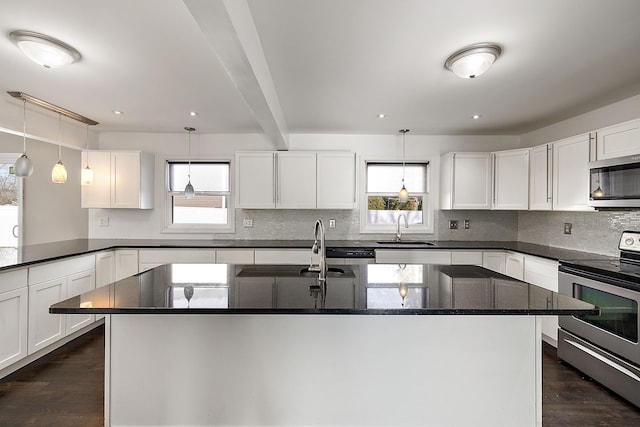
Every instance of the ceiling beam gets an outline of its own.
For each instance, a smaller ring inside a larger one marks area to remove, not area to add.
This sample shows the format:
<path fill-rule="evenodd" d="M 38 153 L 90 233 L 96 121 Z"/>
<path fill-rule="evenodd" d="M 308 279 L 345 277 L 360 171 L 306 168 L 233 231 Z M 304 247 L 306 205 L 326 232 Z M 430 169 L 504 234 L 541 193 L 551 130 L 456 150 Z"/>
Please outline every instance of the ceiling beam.
<path fill-rule="evenodd" d="M 272 141 L 276 150 L 288 150 L 288 130 L 263 50 L 248 4 L 245 0 L 184 0 L 185 4 L 232 81 L 251 110 L 265 133 Z"/>

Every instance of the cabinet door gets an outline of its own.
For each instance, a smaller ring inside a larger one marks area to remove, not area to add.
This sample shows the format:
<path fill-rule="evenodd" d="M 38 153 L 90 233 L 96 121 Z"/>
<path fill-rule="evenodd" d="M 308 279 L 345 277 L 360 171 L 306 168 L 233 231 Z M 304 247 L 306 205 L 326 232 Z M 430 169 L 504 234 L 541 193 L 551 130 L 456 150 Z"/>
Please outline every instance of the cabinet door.
<path fill-rule="evenodd" d="M 67 294 L 66 299 L 95 289 L 95 270 L 90 270 L 88 271 L 82 272 L 70 275 L 67 279 Z M 94 322 L 95 318 L 94 314 L 70 314 L 66 316 L 66 336 Z"/>
<path fill-rule="evenodd" d="M 278 208 L 295 208 L 299 209 L 310 208 L 316 208 L 316 156 L 315 152 L 280 152 L 276 154 L 277 158 L 277 175 L 276 204 Z"/>
<path fill-rule="evenodd" d="M 25 286 L 8 292 L 0 293 L 0 370 L 27 356 L 27 344 L 28 300 L 28 288 Z"/>
<path fill-rule="evenodd" d="M 505 255 L 504 251 L 484 251 L 483 254 L 483 259 L 482 266 L 487 269 L 503 274 L 505 273 Z"/>
<path fill-rule="evenodd" d="M 234 293 L 234 302 L 236 307 L 245 308 L 273 308 L 273 300 L 274 284 L 273 280 L 268 283 L 264 278 L 236 278 L 233 285 Z"/>
<path fill-rule="evenodd" d="M 53 304 L 66 299 L 67 283 L 67 278 L 63 277 L 29 286 L 28 339 L 28 353 L 31 354 L 64 337 L 65 335 L 65 320 L 64 315 L 49 313 L 49 307 Z"/>
<path fill-rule="evenodd" d="M 140 208 L 140 194 L 141 190 L 140 183 L 140 172 L 141 158 L 139 152 L 111 152 L 111 208 Z"/>
<path fill-rule="evenodd" d="M 640 154 L 640 119 L 628 122 L 598 130 L 596 140 L 596 160 L 600 160 L 626 156 Z"/>
<path fill-rule="evenodd" d="M 317 155 L 317 208 L 322 209 L 350 209 L 354 208 L 356 201 L 356 157 L 354 153 L 319 153 Z"/>
<path fill-rule="evenodd" d="M 528 209 L 529 173 L 529 149 L 522 150 L 510 150 L 493 153 L 493 169 L 494 173 L 493 190 L 494 190 L 492 208 L 500 210 L 524 210 Z"/>
<path fill-rule="evenodd" d="M 134 275 L 138 273 L 138 251 L 134 249 L 132 250 L 123 249 L 121 250 L 115 250 L 115 270 L 116 274 L 115 281 L 120 280 Z"/>
<path fill-rule="evenodd" d="M 529 290 L 527 286 L 522 286 L 521 283 L 503 279 L 492 279 L 494 288 L 494 308 L 517 308 L 526 309 L 529 305 Z"/>
<path fill-rule="evenodd" d="M 587 205 L 589 192 L 589 174 L 590 144 L 589 135 L 585 134 L 553 143 L 553 209 L 570 211 L 583 210 L 594 210 Z"/>
<path fill-rule="evenodd" d="M 552 150 L 550 145 L 545 144 L 530 149 L 529 158 L 529 210 L 552 210 Z"/>
<path fill-rule="evenodd" d="M 506 254 L 505 261 L 505 275 L 509 276 L 518 280 L 524 280 L 524 254 L 510 252 Z"/>
<path fill-rule="evenodd" d="M 96 284 L 96 288 L 107 285 L 115 281 L 115 255 L 114 251 L 109 251 L 96 254 L 95 280 Z"/>
<path fill-rule="evenodd" d="M 236 203 L 238 208 L 275 208 L 275 155 L 271 152 L 248 152 L 246 153 L 238 153 L 236 157 Z"/>
<path fill-rule="evenodd" d="M 81 208 L 109 208 L 111 204 L 111 155 L 109 151 L 84 151 L 81 156 L 83 169 L 88 164 L 93 171 L 94 175 L 93 183 L 90 185 L 81 185 Z"/>
<path fill-rule="evenodd" d="M 491 153 L 455 153 L 453 167 L 453 209 L 491 209 Z"/>

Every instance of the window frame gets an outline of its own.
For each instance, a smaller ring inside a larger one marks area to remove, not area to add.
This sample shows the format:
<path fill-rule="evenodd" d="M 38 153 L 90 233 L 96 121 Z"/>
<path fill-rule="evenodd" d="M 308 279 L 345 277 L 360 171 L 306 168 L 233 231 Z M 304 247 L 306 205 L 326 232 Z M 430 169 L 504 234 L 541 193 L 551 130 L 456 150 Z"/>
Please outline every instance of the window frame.
<path fill-rule="evenodd" d="M 367 193 L 367 173 L 369 164 L 377 164 L 402 165 L 402 160 L 382 160 L 369 158 L 363 159 L 362 164 L 360 178 L 361 185 L 360 198 L 360 233 L 367 234 L 395 234 L 397 230 L 397 224 L 385 224 L 375 225 L 367 223 L 368 203 L 368 196 L 385 195 L 397 194 L 395 193 Z M 426 167 L 426 180 L 424 193 L 414 193 L 422 196 L 423 200 L 422 204 L 423 224 L 412 224 L 407 228 L 402 228 L 402 234 L 430 234 L 434 233 L 434 203 L 431 190 L 433 163 L 432 159 L 421 159 L 406 160 L 404 164 L 424 164 Z M 398 192 L 402 184 L 398 181 Z"/>
<path fill-rule="evenodd" d="M 172 199 L 173 195 L 178 195 L 183 194 L 183 191 L 169 191 L 169 167 L 170 163 L 187 163 L 189 159 L 182 159 L 168 158 L 164 159 L 164 185 L 163 189 L 164 197 L 164 227 L 161 233 L 177 233 L 194 234 L 198 233 L 222 234 L 235 233 L 235 211 L 234 182 L 234 163 L 232 157 L 223 156 L 213 159 L 203 159 L 191 160 L 191 164 L 198 163 L 228 163 L 229 167 L 229 191 L 199 191 L 195 187 L 196 195 L 225 195 L 227 198 L 227 224 L 173 224 L 173 206 Z"/>

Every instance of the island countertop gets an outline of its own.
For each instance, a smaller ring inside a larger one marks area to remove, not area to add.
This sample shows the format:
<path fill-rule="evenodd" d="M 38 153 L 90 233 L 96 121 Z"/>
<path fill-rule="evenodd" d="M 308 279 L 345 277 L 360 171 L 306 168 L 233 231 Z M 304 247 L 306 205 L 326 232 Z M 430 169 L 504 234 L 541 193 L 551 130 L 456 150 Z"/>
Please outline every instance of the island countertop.
<path fill-rule="evenodd" d="M 463 265 L 379 264 L 331 266 L 324 297 L 318 286 L 317 276 L 304 273 L 305 266 L 243 265 L 221 264 L 166 264 L 52 305 L 49 312 L 57 314 L 315 314 L 356 315 L 579 315 L 598 314 L 598 309 L 592 305 L 503 275 L 480 267 Z"/>

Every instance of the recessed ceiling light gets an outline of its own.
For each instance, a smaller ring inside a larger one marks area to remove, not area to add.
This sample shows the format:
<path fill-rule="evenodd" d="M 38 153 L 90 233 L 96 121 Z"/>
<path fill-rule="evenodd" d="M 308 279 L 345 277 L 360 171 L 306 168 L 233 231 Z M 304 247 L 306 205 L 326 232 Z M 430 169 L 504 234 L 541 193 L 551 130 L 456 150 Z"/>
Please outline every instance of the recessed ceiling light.
<path fill-rule="evenodd" d="M 198 112 L 194 111 L 189 112 L 189 115 L 192 116 L 197 116 L 198 114 Z"/>
<path fill-rule="evenodd" d="M 382 113 L 381 113 L 377 115 L 377 118 L 381 119 L 386 117 L 386 114 Z"/>
<path fill-rule="evenodd" d="M 123 111 L 117 110 L 113 110 L 113 114 L 118 115 L 122 115 L 124 114 Z"/>
<path fill-rule="evenodd" d="M 17 30 L 10 33 L 9 37 L 28 58 L 46 68 L 55 68 L 77 62 L 81 57 L 80 53 L 71 46 L 59 40 L 49 36 L 34 32 L 21 30 Z"/>
<path fill-rule="evenodd" d="M 476 114 L 472 116 L 472 119 L 477 120 L 481 118 L 482 116 L 478 114 Z"/>

